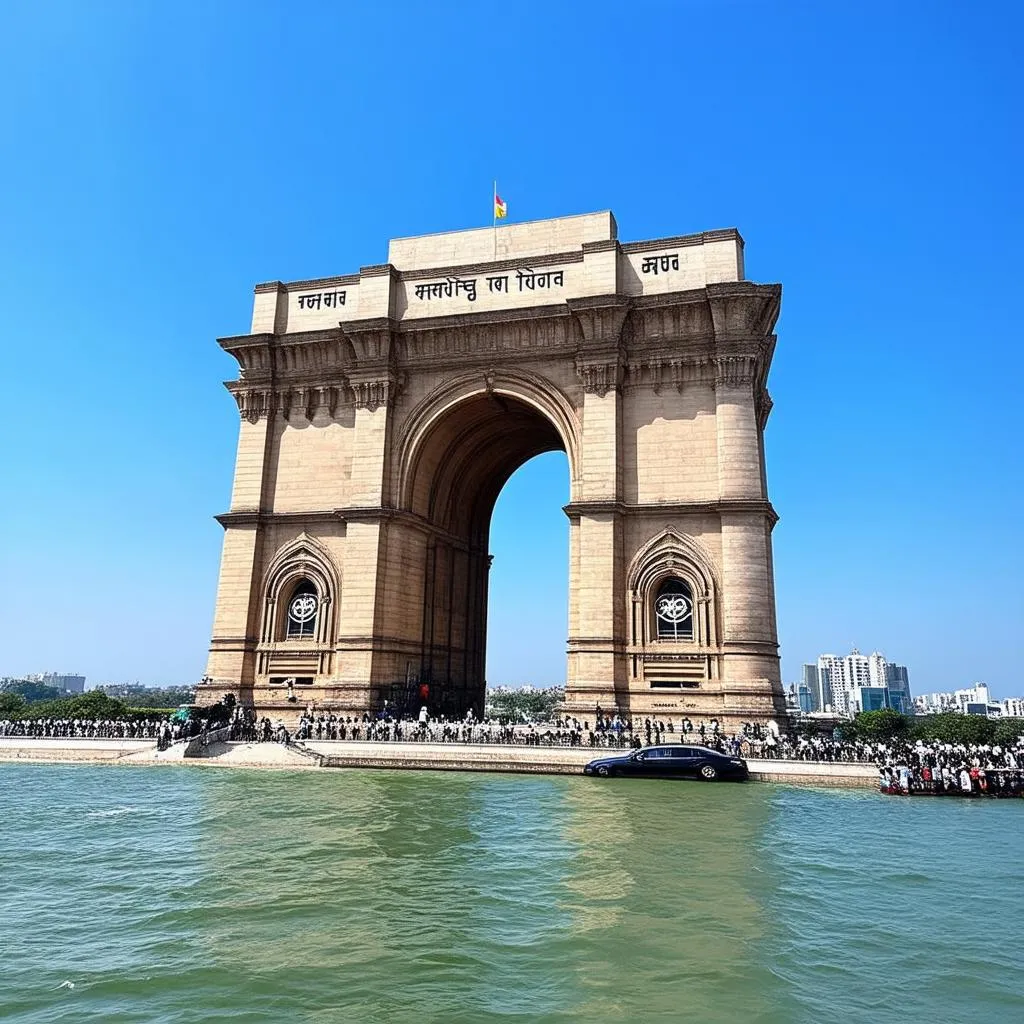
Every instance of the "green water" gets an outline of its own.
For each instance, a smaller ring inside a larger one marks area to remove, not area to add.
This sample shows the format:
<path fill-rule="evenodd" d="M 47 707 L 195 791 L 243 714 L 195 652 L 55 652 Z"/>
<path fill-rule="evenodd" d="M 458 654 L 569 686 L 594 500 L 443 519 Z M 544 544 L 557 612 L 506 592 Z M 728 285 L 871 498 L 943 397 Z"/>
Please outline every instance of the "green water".
<path fill-rule="evenodd" d="M 0 1020 L 19 1022 L 363 1022 L 479 1021 L 966 1022 L 1023 1021 L 1024 801 L 900 800 L 863 792 L 832 792 L 764 786 L 401 772 L 254 772 L 211 769 L 0 765 Z"/>

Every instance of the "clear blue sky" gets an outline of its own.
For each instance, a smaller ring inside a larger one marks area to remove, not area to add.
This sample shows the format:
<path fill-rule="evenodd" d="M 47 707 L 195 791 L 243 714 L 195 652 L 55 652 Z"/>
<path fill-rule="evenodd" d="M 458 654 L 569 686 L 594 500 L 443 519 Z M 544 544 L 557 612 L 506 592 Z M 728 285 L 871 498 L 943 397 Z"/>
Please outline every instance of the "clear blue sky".
<path fill-rule="evenodd" d="M 514 221 L 612 208 L 624 241 L 736 225 L 746 238 L 748 277 L 785 284 L 768 432 L 769 490 L 782 518 L 774 534 L 784 678 L 819 653 L 878 649 L 909 667 L 916 692 L 988 681 L 1000 697 L 1024 691 L 1021 409 L 1022 17 L 1020 4 L 544 3 L 479 4 L 57 3 L 38 0 L 5 4 L 1 37 L 0 301 L 3 311 L 0 674 L 80 669 L 92 680 L 193 681 L 204 669 L 222 534 L 212 516 L 228 507 L 238 414 L 221 383 L 237 372 L 214 338 L 247 331 L 254 282 L 345 273 L 385 259 L 388 238 L 488 224 L 495 175 Z M 530 462 L 504 491 L 494 522 L 490 681 L 560 682 L 564 675 L 567 475 L 563 456 Z"/>

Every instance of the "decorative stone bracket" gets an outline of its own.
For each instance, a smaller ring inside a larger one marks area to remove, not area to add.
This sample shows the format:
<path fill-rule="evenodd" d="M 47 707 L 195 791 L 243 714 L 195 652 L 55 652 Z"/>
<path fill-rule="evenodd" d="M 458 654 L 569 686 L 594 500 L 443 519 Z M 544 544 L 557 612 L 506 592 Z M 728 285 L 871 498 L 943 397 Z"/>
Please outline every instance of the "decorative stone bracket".
<path fill-rule="evenodd" d="M 586 362 L 577 357 L 576 364 L 576 372 L 585 392 L 604 397 L 609 390 L 617 390 L 622 382 L 622 366 L 621 361 L 617 359 L 601 362 Z"/>
<path fill-rule="evenodd" d="M 355 359 L 355 364 L 349 373 L 349 385 L 353 392 L 356 408 L 374 411 L 378 408 L 385 407 L 396 398 L 401 388 L 402 378 L 396 369 L 395 323 L 389 318 L 377 318 L 373 320 L 342 322 L 340 326 L 345 337 L 351 345 Z"/>
<path fill-rule="evenodd" d="M 585 391 L 602 397 L 611 390 L 619 390 L 623 379 L 624 357 L 622 342 L 623 329 L 629 309 L 629 302 L 616 294 L 582 299 L 569 299 L 567 303 L 579 329 L 581 337 L 575 361 L 577 375 Z"/>
<path fill-rule="evenodd" d="M 372 412 L 381 407 L 385 407 L 396 398 L 401 388 L 401 381 L 396 375 L 390 375 L 384 378 L 350 382 L 354 397 L 356 409 L 366 409 Z"/>

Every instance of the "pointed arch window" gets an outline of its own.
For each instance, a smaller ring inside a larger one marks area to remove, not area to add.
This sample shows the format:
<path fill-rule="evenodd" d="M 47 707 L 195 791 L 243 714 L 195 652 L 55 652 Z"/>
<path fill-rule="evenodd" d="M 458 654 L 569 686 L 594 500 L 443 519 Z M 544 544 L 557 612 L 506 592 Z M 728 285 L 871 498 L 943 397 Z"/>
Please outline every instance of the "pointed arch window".
<path fill-rule="evenodd" d="M 693 595 L 690 586 L 684 581 L 677 578 L 669 578 L 659 587 L 655 601 L 655 611 L 657 638 L 663 641 L 690 641 L 694 639 Z"/>
<path fill-rule="evenodd" d="M 304 580 L 296 586 L 289 601 L 287 611 L 286 639 L 312 638 L 315 634 L 320 605 L 318 594 L 314 585 L 309 580 Z"/>

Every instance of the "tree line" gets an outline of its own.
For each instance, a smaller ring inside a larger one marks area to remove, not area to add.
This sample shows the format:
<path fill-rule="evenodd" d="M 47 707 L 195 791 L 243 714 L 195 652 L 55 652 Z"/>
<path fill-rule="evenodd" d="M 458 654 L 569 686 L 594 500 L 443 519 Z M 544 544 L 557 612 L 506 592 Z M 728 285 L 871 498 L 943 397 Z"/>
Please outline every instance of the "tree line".
<path fill-rule="evenodd" d="M 83 694 L 67 694 L 55 688 L 31 681 L 21 680 L 4 683 L 0 688 L 0 719 L 45 718 L 84 718 L 105 719 L 147 716 L 176 709 L 179 705 L 193 702 L 194 687 L 168 687 L 162 688 L 130 687 L 128 699 L 111 697 L 99 688 Z"/>
<path fill-rule="evenodd" d="M 871 741 L 903 740 L 913 743 L 919 739 L 927 743 L 936 741 L 949 744 L 1012 745 L 1024 732 L 1024 718 L 990 719 L 983 716 L 952 712 L 922 716 L 905 715 L 890 709 L 858 713 L 853 720 L 839 725 L 843 739 Z"/>

